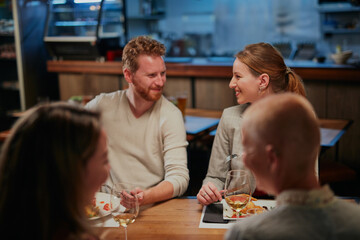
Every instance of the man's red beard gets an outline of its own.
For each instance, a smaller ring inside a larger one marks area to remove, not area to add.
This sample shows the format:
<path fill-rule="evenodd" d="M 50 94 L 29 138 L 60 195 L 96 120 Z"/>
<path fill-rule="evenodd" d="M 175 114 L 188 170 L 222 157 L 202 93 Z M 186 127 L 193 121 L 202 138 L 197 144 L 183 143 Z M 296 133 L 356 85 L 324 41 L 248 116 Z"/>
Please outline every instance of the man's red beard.
<path fill-rule="evenodd" d="M 146 89 L 139 85 L 137 85 L 136 81 L 133 81 L 134 88 L 135 92 L 136 92 L 144 99 L 148 101 L 155 101 L 159 100 L 161 96 L 163 91 L 163 87 L 155 88 L 159 90 L 157 93 L 151 92 L 151 88 Z"/>

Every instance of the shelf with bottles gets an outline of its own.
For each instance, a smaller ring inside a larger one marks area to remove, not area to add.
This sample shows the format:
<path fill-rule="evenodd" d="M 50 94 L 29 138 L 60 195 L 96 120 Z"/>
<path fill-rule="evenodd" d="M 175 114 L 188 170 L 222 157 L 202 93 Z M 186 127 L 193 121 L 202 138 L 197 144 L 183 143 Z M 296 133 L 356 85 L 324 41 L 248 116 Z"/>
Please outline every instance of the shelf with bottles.
<path fill-rule="evenodd" d="M 351 35 L 352 34 L 360 34 L 360 26 L 346 25 L 339 25 L 336 23 L 330 22 L 326 22 L 322 27 L 322 33 L 326 36 L 330 36 L 334 34 L 338 35 L 341 34 Z"/>
<path fill-rule="evenodd" d="M 14 23 L 13 19 L 0 19 L 0 36 L 9 37 L 14 37 Z"/>
<path fill-rule="evenodd" d="M 13 42 L 11 43 L 0 43 L 0 59 L 5 60 L 16 60 L 15 44 Z"/>
<path fill-rule="evenodd" d="M 92 26 L 96 26 L 98 25 L 98 21 L 94 20 L 85 20 L 87 21 L 82 20 L 78 21 L 56 21 L 54 24 L 55 27 L 75 27 Z"/>
<path fill-rule="evenodd" d="M 17 62 L 15 48 L 15 27 L 13 18 L 12 13 L 12 9 L 10 6 L 10 1 L 4 1 L 4 5 L 0 6 L 0 70 L 1 74 L 0 81 L 0 125 L 3 124 L 6 118 L 6 112 L 16 110 L 20 110 L 20 90 L 17 72 Z"/>
<path fill-rule="evenodd" d="M 11 78 L 12 82 L 17 82 L 17 80 L 13 80 L 13 79 L 17 79 L 17 67 L 16 56 L 14 38 L 13 36 L 9 37 L 7 36 L 5 40 L 3 37 L 0 37 L 0 72 L 2 73 L 1 80 L 2 81 L 7 81 Z"/>
<path fill-rule="evenodd" d="M 15 90 L 17 90 L 18 92 L 19 88 L 19 83 L 16 79 L 15 81 L 6 81 L 2 82 L 0 86 L 1 86 L 2 89 Z"/>
<path fill-rule="evenodd" d="M 95 36 L 98 26 L 109 25 L 117 25 L 118 27 L 113 29 L 114 33 L 116 31 L 120 33 L 124 32 L 122 30 L 125 20 L 122 0 L 104 0 L 100 1 L 73 1 L 75 2 L 70 1 L 62 2 L 50 1 L 48 13 L 49 17 L 46 36 L 48 37 L 71 36 Z"/>
<path fill-rule="evenodd" d="M 0 37 L 9 37 L 14 38 L 14 33 L 12 32 L 0 32 Z"/>
<path fill-rule="evenodd" d="M 19 89 L 7 88 L 3 88 L 0 84 L 0 117 L 3 117 L 3 119 L 7 119 L 9 115 L 8 114 L 12 112 L 20 112 L 21 108 L 20 99 L 20 94 Z M 6 127 L 9 128 L 10 126 Z"/>
<path fill-rule="evenodd" d="M 359 6 L 355 6 L 348 4 L 344 5 L 332 4 L 326 4 L 328 5 L 321 4 L 320 6 L 319 4 L 318 11 L 321 13 L 345 13 L 354 12 L 358 12 L 360 11 L 360 7 Z"/>
<path fill-rule="evenodd" d="M 343 29 L 329 28 L 325 28 L 324 27 L 323 32 L 325 35 L 340 34 L 360 34 L 360 28 L 354 29 Z"/>
<path fill-rule="evenodd" d="M 329 4 L 320 4 L 318 10 L 320 15 L 321 27 L 321 31 L 326 37 L 335 34 L 360 34 L 360 7 L 352 5 L 349 3 L 333 3 Z"/>
<path fill-rule="evenodd" d="M 49 1 L 48 10 L 48 18 L 44 36 L 44 40 L 52 56 L 56 59 L 97 60 L 105 56 L 108 49 L 119 49 L 125 45 L 126 38 L 125 7 L 123 0 L 100 0 L 96 1 L 90 0 L 54 1 Z"/>
<path fill-rule="evenodd" d="M 128 16 L 128 20 L 160 20 L 165 18 L 165 14 L 161 15 L 136 15 Z"/>
<path fill-rule="evenodd" d="M 128 9 L 127 18 L 129 20 L 160 20 L 165 18 L 166 17 L 165 10 L 165 1 L 163 0 L 131 0 L 131 4 Z"/>
<path fill-rule="evenodd" d="M 9 57 L 7 56 L 1 56 L 0 54 L 0 62 L 7 61 L 16 61 L 16 56 Z"/>

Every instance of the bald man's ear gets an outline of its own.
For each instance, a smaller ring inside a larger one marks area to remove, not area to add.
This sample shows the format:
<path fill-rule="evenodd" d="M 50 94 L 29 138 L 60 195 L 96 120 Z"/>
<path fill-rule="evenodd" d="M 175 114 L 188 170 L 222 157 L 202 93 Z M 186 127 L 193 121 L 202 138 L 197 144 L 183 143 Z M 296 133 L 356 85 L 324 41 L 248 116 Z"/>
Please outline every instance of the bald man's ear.
<path fill-rule="evenodd" d="M 128 68 L 124 68 L 126 69 L 123 69 L 123 74 L 125 79 L 128 83 L 132 83 L 132 73 Z"/>
<path fill-rule="evenodd" d="M 265 149 L 267 158 L 266 158 L 268 162 L 267 163 L 270 169 L 270 172 L 273 174 L 277 174 L 279 169 L 279 159 L 277 154 L 273 145 L 269 144 L 265 146 Z"/>
<path fill-rule="evenodd" d="M 260 75 L 259 78 L 260 82 L 259 87 L 261 89 L 266 89 L 268 86 L 270 78 L 268 74 L 264 73 Z"/>

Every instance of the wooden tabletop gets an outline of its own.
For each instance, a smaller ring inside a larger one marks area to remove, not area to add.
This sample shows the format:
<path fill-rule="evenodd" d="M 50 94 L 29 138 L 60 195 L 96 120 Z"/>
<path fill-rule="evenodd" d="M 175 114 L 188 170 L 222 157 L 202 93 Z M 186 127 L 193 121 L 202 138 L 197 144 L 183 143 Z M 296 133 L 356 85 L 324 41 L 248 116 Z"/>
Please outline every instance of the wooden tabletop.
<path fill-rule="evenodd" d="M 222 114 L 222 111 L 211 110 L 199 109 L 187 108 L 185 111 L 185 115 L 188 116 L 195 117 L 214 118 L 220 119 Z M 189 143 L 201 138 L 209 135 L 209 133 L 217 128 L 218 123 L 213 125 L 199 132 L 196 134 L 189 134 L 187 131 L 187 140 Z"/>
<path fill-rule="evenodd" d="M 172 199 L 152 206 L 140 212 L 139 215 L 134 223 L 128 226 L 128 239 L 131 240 L 143 239 L 180 240 L 212 240 L 223 239 L 227 229 L 203 228 L 199 228 L 200 218 L 201 220 L 202 207 L 195 198 L 181 198 L 177 199 Z M 117 239 L 117 240 L 124 239 L 124 227 L 94 227 L 94 232 L 102 239 L 110 240 Z M 358 202 L 358 198 L 355 198 L 348 201 Z"/>
<path fill-rule="evenodd" d="M 197 109 L 192 108 L 188 108 L 185 110 L 185 114 L 191 116 L 205 117 L 214 118 L 221 118 L 222 112 L 222 111 L 215 110 Z"/>
<path fill-rule="evenodd" d="M 172 199 L 155 205 L 140 212 L 138 217 L 134 223 L 128 226 L 128 240 L 143 239 L 182 239 L 180 240 L 199 239 L 209 240 L 216 239 L 222 239 L 227 229 L 211 229 L 199 228 L 199 225 L 203 206 L 198 203 L 197 199 L 183 198 L 179 199 Z M 116 228 L 96 227 L 95 232 L 103 239 L 124 239 L 124 230 L 122 227 Z"/>
<path fill-rule="evenodd" d="M 340 119 L 319 119 L 319 123 L 321 128 L 327 128 L 332 129 L 345 130 L 352 124 L 352 120 Z"/>

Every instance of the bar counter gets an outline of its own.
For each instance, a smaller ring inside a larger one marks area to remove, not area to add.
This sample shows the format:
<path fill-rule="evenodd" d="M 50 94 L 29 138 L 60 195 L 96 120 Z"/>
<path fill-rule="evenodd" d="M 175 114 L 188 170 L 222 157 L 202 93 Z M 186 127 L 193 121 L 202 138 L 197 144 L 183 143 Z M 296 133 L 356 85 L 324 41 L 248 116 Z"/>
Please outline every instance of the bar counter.
<path fill-rule="evenodd" d="M 339 65 L 328 63 L 317 63 L 310 61 L 286 61 L 287 65 L 303 78 L 305 81 L 309 79 L 313 80 L 338 81 L 360 81 L 360 68 L 356 68 L 350 65 Z M 182 63 L 180 58 L 178 63 L 170 59 L 166 64 L 168 77 L 197 77 L 220 78 L 230 78 L 232 75 L 232 61 L 212 61 L 202 58 L 197 58 Z M 68 61 L 47 61 L 47 68 L 49 72 L 70 73 L 86 73 L 101 74 L 122 75 L 122 62 L 106 62 L 84 61 Z"/>

